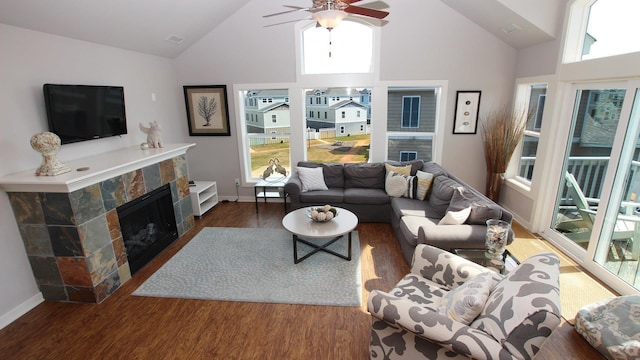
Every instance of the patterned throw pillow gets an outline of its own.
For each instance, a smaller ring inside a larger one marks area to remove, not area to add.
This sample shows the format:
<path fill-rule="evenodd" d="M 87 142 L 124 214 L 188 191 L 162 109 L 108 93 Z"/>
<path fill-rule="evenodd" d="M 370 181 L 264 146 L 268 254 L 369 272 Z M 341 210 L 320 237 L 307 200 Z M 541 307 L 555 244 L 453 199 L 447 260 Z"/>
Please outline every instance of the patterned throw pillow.
<path fill-rule="evenodd" d="M 311 168 L 301 167 L 297 167 L 297 172 L 302 184 L 302 192 L 306 192 L 316 190 L 329 190 L 325 183 L 323 173 L 323 167 Z"/>
<path fill-rule="evenodd" d="M 430 173 L 425 172 L 418 170 L 416 174 L 417 180 L 417 188 L 416 199 L 425 200 L 428 193 L 431 187 L 433 180 L 434 175 Z"/>
<path fill-rule="evenodd" d="M 462 285 L 450 291 L 443 296 L 442 301 L 438 309 L 439 314 L 446 316 L 455 321 L 469 325 L 482 311 L 488 298 L 490 293 L 501 279 L 497 274 L 486 272 L 470 278 Z"/>
<path fill-rule="evenodd" d="M 460 225 L 464 223 L 470 215 L 471 211 L 471 207 L 468 207 L 458 211 L 447 211 L 446 215 L 439 221 L 438 225 Z"/>

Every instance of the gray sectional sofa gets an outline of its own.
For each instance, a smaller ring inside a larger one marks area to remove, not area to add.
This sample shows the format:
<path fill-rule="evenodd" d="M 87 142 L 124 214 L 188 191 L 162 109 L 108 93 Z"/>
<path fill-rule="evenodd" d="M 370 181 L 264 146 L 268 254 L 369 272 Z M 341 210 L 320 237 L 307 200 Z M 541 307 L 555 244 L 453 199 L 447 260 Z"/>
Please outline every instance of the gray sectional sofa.
<path fill-rule="evenodd" d="M 292 171 L 292 175 L 285 186 L 285 190 L 289 197 L 291 210 L 307 207 L 328 204 L 350 210 L 358 216 L 360 222 L 384 222 L 391 223 L 405 258 L 410 264 L 417 244 L 423 243 L 449 250 L 457 248 L 474 248 L 481 249 L 485 247 L 486 219 L 500 219 L 512 223 L 512 215 L 500 206 L 435 163 L 415 160 L 410 162 L 362 163 L 358 164 L 299 162 L 297 168 L 313 168 L 315 173 L 320 166 L 326 190 L 303 191 L 303 184 L 297 170 Z M 410 166 L 410 175 L 415 176 L 418 170 L 433 176 L 425 199 L 389 195 L 386 188 L 388 171 L 384 164 L 396 166 Z M 462 224 L 444 225 L 438 223 L 450 212 L 455 213 L 462 210 L 469 214 Z M 513 231 L 508 237 L 508 243 L 513 242 Z"/>

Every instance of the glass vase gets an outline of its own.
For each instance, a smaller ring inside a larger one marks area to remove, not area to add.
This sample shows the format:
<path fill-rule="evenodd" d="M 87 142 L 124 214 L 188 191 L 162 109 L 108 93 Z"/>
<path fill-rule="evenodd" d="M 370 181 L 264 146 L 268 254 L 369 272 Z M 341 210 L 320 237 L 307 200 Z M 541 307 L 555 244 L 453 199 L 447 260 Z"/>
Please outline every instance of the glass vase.
<path fill-rule="evenodd" d="M 486 230 L 486 239 L 485 243 L 486 247 L 485 256 L 489 259 L 502 260 L 505 251 L 510 228 L 510 224 L 504 221 L 495 219 L 486 220 L 487 229 Z"/>

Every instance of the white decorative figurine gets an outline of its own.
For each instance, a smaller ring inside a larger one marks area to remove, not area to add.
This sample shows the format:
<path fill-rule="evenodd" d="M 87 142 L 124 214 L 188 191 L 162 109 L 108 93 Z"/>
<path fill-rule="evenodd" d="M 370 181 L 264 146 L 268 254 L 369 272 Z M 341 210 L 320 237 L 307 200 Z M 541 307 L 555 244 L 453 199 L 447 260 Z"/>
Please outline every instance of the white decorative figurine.
<path fill-rule="evenodd" d="M 69 167 L 61 162 L 61 161 L 55 156 L 61 145 L 61 140 L 56 134 L 49 132 L 42 132 L 32 136 L 30 142 L 32 148 L 41 153 L 43 158 L 42 163 L 35 171 L 35 175 L 40 176 L 53 176 L 62 174 L 72 171 Z"/>
<path fill-rule="evenodd" d="M 149 147 L 154 148 L 162 148 L 162 142 L 160 134 L 161 134 L 161 129 L 157 121 L 150 121 L 148 127 L 143 126 L 141 122 L 139 126 L 140 130 L 147 135 L 147 143 Z"/>

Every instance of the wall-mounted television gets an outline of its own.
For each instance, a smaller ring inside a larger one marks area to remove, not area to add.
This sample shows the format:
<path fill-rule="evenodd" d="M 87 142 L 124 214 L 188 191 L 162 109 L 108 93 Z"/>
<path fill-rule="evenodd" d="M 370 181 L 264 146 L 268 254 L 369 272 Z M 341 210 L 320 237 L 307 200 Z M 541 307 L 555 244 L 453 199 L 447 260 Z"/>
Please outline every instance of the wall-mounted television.
<path fill-rule="evenodd" d="M 49 130 L 59 136 L 63 144 L 120 135 L 127 134 L 127 129 L 125 112 L 124 91 L 123 87 L 111 86 L 76 85 L 44 84 L 43 87 Z"/>

